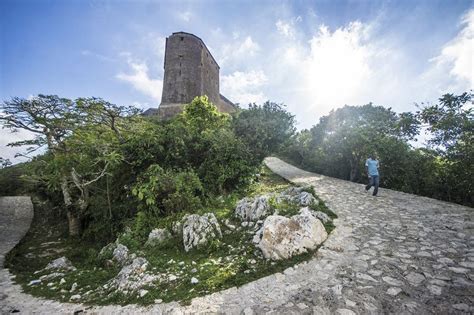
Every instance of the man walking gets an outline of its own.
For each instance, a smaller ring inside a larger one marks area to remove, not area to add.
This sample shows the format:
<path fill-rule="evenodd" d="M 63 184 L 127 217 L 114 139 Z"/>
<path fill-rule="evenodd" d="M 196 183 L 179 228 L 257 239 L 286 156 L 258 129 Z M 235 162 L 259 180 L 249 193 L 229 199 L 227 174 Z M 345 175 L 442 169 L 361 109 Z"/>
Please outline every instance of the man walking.
<path fill-rule="evenodd" d="M 369 179 L 369 184 L 365 187 L 365 191 L 368 192 L 371 187 L 374 186 L 373 196 L 376 196 L 378 192 L 379 182 L 379 174 L 378 170 L 379 166 L 379 161 L 375 159 L 375 155 L 371 154 L 368 159 L 367 159 L 365 164 Z"/>

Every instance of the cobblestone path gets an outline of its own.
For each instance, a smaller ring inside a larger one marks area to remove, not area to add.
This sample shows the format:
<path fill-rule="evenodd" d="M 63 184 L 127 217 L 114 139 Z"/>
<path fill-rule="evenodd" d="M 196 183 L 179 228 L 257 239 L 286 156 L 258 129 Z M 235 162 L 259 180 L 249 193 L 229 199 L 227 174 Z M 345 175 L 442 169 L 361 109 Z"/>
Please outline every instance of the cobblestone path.
<path fill-rule="evenodd" d="M 1 291 L 7 286 L 10 291 L 3 301 L 11 307 L 21 307 L 28 312 L 70 312 L 81 309 L 88 313 L 124 313 L 185 314 L 204 313 L 246 314 L 459 314 L 474 313 L 474 213 L 472 208 L 385 189 L 379 189 L 380 198 L 364 193 L 364 186 L 303 171 L 275 158 L 267 158 L 265 162 L 275 172 L 295 183 L 313 185 L 318 194 L 339 217 L 335 220 L 336 228 L 312 260 L 237 288 L 233 288 L 207 296 L 194 299 L 190 306 L 181 306 L 177 303 L 159 304 L 145 308 L 131 305 L 126 307 L 112 306 L 87 308 L 81 305 L 63 304 L 33 298 L 20 292 L 20 287 L 0 282 Z"/>

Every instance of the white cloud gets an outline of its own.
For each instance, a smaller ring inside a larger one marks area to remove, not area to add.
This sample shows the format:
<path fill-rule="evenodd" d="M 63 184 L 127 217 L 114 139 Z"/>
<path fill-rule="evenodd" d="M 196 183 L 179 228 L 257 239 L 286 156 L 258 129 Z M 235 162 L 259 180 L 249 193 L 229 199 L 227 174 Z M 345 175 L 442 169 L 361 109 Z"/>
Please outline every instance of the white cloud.
<path fill-rule="evenodd" d="M 453 91 L 460 92 L 465 91 L 470 89 L 474 89 L 474 71 L 473 67 L 474 45 L 474 9 L 470 9 L 461 19 L 461 29 L 457 36 L 444 45 L 440 54 L 430 60 L 431 67 L 421 76 L 423 80 L 433 81 L 437 88 L 443 92 Z"/>
<path fill-rule="evenodd" d="M 250 103 L 262 103 L 268 99 L 266 97 L 260 89 L 268 80 L 263 71 L 255 71 L 243 72 L 237 71 L 229 75 L 225 75 L 221 77 L 221 93 L 233 101 L 242 105 L 247 105 Z"/>
<path fill-rule="evenodd" d="M 279 33 L 287 37 L 293 37 L 294 35 L 293 23 L 291 23 L 285 22 L 281 20 L 278 20 L 275 24 Z"/>
<path fill-rule="evenodd" d="M 147 64 L 144 62 L 138 61 L 134 61 L 129 57 L 127 62 L 132 71 L 128 74 L 122 72 L 116 75 L 117 78 L 121 80 L 129 83 L 137 90 L 141 92 L 145 95 L 151 97 L 154 101 L 160 102 L 162 93 L 163 81 L 159 79 L 152 79 L 149 74 L 149 70 Z M 122 55 L 129 55 L 128 53 L 124 53 Z"/>
<path fill-rule="evenodd" d="M 365 104 L 373 100 L 392 76 L 382 76 L 377 72 L 385 69 L 379 66 L 386 62 L 390 51 L 386 48 L 381 48 L 375 43 L 370 41 L 371 26 L 355 21 L 332 32 L 325 25 L 321 25 L 305 43 L 293 38 L 282 42 L 268 61 L 268 75 L 272 78 L 269 89 L 281 99 L 274 100 L 278 102 L 282 101 L 289 106 L 289 110 L 296 114 L 301 127 L 309 127 L 317 122 L 315 118 L 326 114 L 332 109 L 348 104 Z"/>
<path fill-rule="evenodd" d="M 192 16 L 192 13 L 189 11 L 185 11 L 183 12 L 178 12 L 177 17 L 182 20 L 186 22 L 189 22 Z"/>
<path fill-rule="evenodd" d="M 257 42 L 253 40 L 251 36 L 247 36 L 244 38 L 240 38 L 240 36 L 237 32 L 233 34 L 234 41 L 230 43 L 225 44 L 217 51 L 219 60 L 219 64 L 222 66 L 226 64 L 234 64 L 248 61 L 248 57 L 254 57 L 258 54 L 260 50 L 260 46 Z"/>
<path fill-rule="evenodd" d="M 320 27 L 319 32 L 309 41 L 310 45 L 310 53 L 303 62 L 303 75 L 305 79 L 303 86 L 309 94 L 313 96 L 314 101 L 320 104 L 340 103 L 349 101 L 354 99 L 371 77 L 373 72 L 370 66 L 370 62 L 374 55 L 374 49 L 368 45 L 363 43 L 364 26 L 360 22 L 350 23 L 348 27 L 339 29 L 332 33 L 324 26 Z"/>
<path fill-rule="evenodd" d="M 354 21 L 333 30 L 324 25 L 319 25 L 307 39 L 303 40 L 302 32 L 295 28 L 295 32 L 298 36 L 280 36 L 280 40 L 272 43 L 272 47 L 264 47 L 265 51 L 273 51 L 266 59 L 262 68 L 270 80 L 262 90 L 274 101 L 286 103 L 290 111 L 295 114 L 301 128 L 308 128 L 317 123 L 317 119 L 335 109 L 346 105 L 362 105 L 370 102 L 392 108 L 397 111 L 415 110 L 414 102 L 435 101 L 445 92 L 459 93 L 472 88 L 473 72 L 472 64 L 473 48 L 473 9 L 463 17 L 459 34 L 440 49 L 440 55 L 432 60 L 428 68 L 420 69 L 418 56 L 405 48 L 399 35 L 387 36 L 380 29 L 381 25 L 378 19 L 368 23 Z M 280 35 L 291 34 L 282 24 L 274 31 Z"/>
<path fill-rule="evenodd" d="M 96 58 L 101 61 L 111 62 L 115 62 L 116 60 L 116 59 L 97 53 L 93 52 L 89 50 L 82 50 L 81 53 L 81 55 L 89 57 L 93 57 Z"/>

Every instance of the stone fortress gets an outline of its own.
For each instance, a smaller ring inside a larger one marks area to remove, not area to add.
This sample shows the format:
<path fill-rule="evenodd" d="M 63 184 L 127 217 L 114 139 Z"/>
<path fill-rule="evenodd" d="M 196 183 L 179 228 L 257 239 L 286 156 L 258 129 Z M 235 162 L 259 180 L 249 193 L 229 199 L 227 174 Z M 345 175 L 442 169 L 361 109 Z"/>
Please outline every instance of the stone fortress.
<path fill-rule="evenodd" d="M 222 112 L 229 113 L 236 110 L 236 106 L 219 92 L 219 72 L 220 68 L 216 61 L 202 40 L 198 37 L 192 34 L 184 32 L 175 32 L 166 39 L 163 88 L 161 103 L 158 108 L 151 108 L 144 112 L 144 115 L 158 115 L 163 119 L 169 118 L 179 113 L 183 110 L 185 104 L 189 103 L 197 96 L 207 95 L 210 101 Z"/>

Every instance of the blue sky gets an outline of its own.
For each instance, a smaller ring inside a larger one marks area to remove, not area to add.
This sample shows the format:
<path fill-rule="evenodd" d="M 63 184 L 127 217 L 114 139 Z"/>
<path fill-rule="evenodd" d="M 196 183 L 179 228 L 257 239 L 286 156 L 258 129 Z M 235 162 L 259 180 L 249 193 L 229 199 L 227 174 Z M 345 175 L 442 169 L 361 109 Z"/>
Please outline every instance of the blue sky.
<path fill-rule="evenodd" d="M 473 88 L 473 55 L 474 11 L 472 2 L 465 0 L 425 1 L 404 0 L 398 1 L 258 1 L 89 1 L 3 0 L 0 4 L 0 99 L 5 100 L 14 96 L 27 97 L 38 94 L 54 94 L 70 98 L 96 96 L 121 105 L 134 105 L 144 109 L 158 106 L 160 102 L 165 38 L 175 31 L 190 32 L 202 38 L 221 67 L 221 93 L 241 105 L 268 100 L 287 104 L 290 111 L 296 115 L 299 128 L 309 128 L 331 110 L 346 105 L 360 105 L 371 102 L 401 111 L 414 110 L 414 103 L 433 102 L 443 93 L 468 91 Z M 7 142 L 26 136 L 21 133 L 12 136 L 5 131 L 0 131 L 0 156 L 11 158 L 14 152 L 4 146 Z"/>

